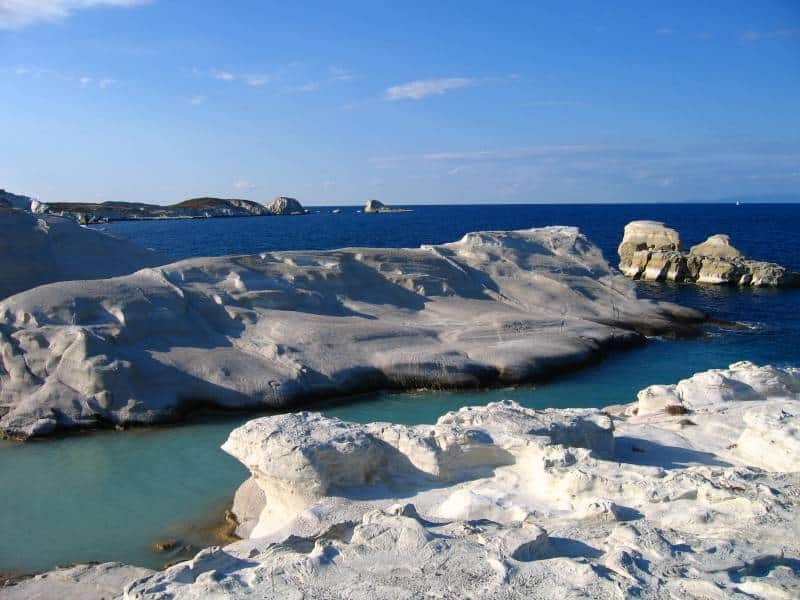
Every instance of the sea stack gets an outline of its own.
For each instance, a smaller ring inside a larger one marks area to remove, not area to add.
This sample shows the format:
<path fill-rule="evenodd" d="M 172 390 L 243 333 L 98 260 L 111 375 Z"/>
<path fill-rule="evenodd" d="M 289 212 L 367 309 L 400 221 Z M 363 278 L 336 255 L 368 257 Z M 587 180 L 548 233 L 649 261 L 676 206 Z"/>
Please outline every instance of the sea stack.
<path fill-rule="evenodd" d="M 793 272 L 778 264 L 748 259 L 732 245 L 729 235 L 715 234 L 702 243 L 691 247 L 688 253 L 684 251 L 679 233 L 662 223 L 654 221 L 634 221 L 625 226 L 623 239 L 618 249 L 620 260 L 619 267 L 623 274 L 631 278 L 649 281 L 666 281 L 713 284 L 730 284 L 753 287 L 795 287 L 800 285 L 800 274 Z"/>
<path fill-rule="evenodd" d="M 294 198 L 282 196 L 278 196 L 266 207 L 270 214 L 277 216 L 297 215 L 306 214 L 307 210 L 303 207 L 299 201 Z"/>
<path fill-rule="evenodd" d="M 411 212 L 411 209 L 389 207 L 384 204 L 378 200 L 374 199 L 369 199 L 366 204 L 364 210 L 365 213 L 388 213 Z"/>

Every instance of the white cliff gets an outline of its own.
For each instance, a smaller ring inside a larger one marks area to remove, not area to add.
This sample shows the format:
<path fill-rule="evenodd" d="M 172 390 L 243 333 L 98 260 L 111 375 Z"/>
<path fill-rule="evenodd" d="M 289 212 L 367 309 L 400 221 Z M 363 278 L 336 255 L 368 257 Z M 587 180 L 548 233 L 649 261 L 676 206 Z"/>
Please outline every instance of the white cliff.
<path fill-rule="evenodd" d="M 37 286 L 58 281 L 108 278 L 128 274 L 143 268 L 163 264 L 167 260 L 158 254 L 140 247 L 129 241 L 78 226 L 71 220 L 49 215 L 35 215 L 19 210 L 0 208 L 0 299 Z"/>
<path fill-rule="evenodd" d="M 599 250 L 573 227 L 549 227 L 522 231 L 471 233 L 458 242 L 415 249 L 348 249 L 319 252 L 278 252 L 256 255 L 190 259 L 108 280 L 54 283 L 23 292 L 0 302 L 0 431 L 17 438 L 48 434 L 56 429 L 91 426 L 100 423 L 132 424 L 173 421 L 194 407 L 246 408 L 283 407 L 316 398 L 380 388 L 461 387 L 526 381 L 587 362 L 612 348 L 644 342 L 643 334 L 682 332 L 705 318 L 701 313 L 669 304 L 637 300 L 631 282 L 612 272 Z"/>
<path fill-rule="evenodd" d="M 508 401 L 447 413 L 433 425 L 353 424 L 307 412 L 256 419 L 233 431 L 223 448 L 250 468 L 249 490 L 258 489 L 260 510 L 249 538 L 224 547 L 204 550 L 193 559 L 128 583 L 125 598 L 272 598 L 301 597 L 352 598 L 480 597 L 503 598 L 796 598 L 800 590 L 800 370 L 736 363 L 729 368 L 705 372 L 672 386 L 652 386 L 641 392 L 637 403 L 604 409 L 530 410 Z"/>
<path fill-rule="evenodd" d="M 688 253 L 684 252 L 678 232 L 656 221 L 634 221 L 625 226 L 623 239 L 618 249 L 620 259 L 619 268 L 627 277 L 651 281 L 693 282 L 707 284 L 730 284 L 753 287 L 787 287 L 800 285 L 800 273 L 795 273 L 777 264 L 747 259 L 731 243 L 729 235 L 719 234 L 712 235 L 702 243 L 691 247 Z"/>

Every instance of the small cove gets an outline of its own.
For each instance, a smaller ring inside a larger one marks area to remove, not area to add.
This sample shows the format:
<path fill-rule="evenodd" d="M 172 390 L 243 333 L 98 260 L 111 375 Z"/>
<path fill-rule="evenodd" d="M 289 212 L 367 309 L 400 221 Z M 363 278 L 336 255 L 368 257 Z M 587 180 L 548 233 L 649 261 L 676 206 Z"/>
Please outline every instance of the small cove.
<path fill-rule="evenodd" d="M 0 441 L 0 469 L 4 490 L 0 504 L 0 573 L 41 571 L 63 563 L 115 560 L 157 568 L 174 557 L 150 550 L 154 540 L 177 539 L 196 548 L 219 542 L 212 529 L 220 524 L 237 486 L 247 477 L 247 470 L 219 449 L 230 431 L 256 414 L 198 418 L 183 426 L 95 432 L 24 444 Z M 705 338 L 678 341 L 652 339 L 645 347 L 612 354 L 605 361 L 539 385 L 466 392 L 383 392 L 330 402 L 319 407 L 325 414 L 359 422 L 390 421 L 409 424 L 433 422 L 440 414 L 465 406 L 509 398 L 529 407 L 595 407 L 633 401 L 638 390 L 652 383 L 672 383 L 703 369 L 723 367 L 737 360 L 800 365 L 800 291 L 753 290 L 639 283 L 641 296 L 673 301 L 705 310 L 719 318 L 749 324 L 744 330 L 712 329 Z M 618 222 L 645 216 L 667 220 L 695 243 L 701 236 L 727 230 L 746 253 L 755 257 L 776 260 L 796 269 L 800 247 L 795 233 L 800 222 L 798 207 L 753 208 L 746 218 L 723 207 L 727 220 L 702 234 L 680 228 L 686 211 L 663 215 L 665 207 L 623 207 L 602 223 L 602 231 L 593 236 L 592 228 L 598 229 L 601 210 L 552 207 L 521 207 L 498 213 L 469 212 L 460 222 L 437 229 L 425 229 L 437 220 L 436 211 L 366 217 L 381 219 L 375 229 L 326 232 L 308 238 L 315 247 L 354 245 L 410 245 L 461 237 L 460 229 L 519 228 L 555 222 L 580 225 L 612 262 L 621 231 Z M 224 252 L 246 252 L 302 245 L 301 231 L 289 241 L 283 237 L 291 227 L 333 226 L 346 216 L 313 215 L 307 219 L 223 219 L 185 223 L 121 223 L 108 226 L 118 234 L 134 232 L 132 238 L 152 246 L 152 232 L 164 227 L 187 242 L 184 246 L 168 240 L 179 257 L 191 255 L 198 240 L 186 231 L 227 228 L 233 245 L 222 248 Z M 251 245 L 243 246 L 236 228 L 246 230 L 254 225 L 278 229 L 266 248 L 255 233 Z M 750 228 L 767 222 L 776 242 Z M 418 238 L 409 239 L 407 228 L 417 227 Z"/>

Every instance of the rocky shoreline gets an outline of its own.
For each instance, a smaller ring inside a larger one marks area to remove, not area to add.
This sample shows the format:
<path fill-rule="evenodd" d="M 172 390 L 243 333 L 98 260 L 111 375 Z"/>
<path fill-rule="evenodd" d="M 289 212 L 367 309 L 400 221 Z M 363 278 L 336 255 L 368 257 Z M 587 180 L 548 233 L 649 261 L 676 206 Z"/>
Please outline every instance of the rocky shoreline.
<path fill-rule="evenodd" d="M 202 551 L 192 559 L 156 573 L 114 563 L 58 570 L 0 588 L 0 597 L 164 598 L 263 597 L 395 598 L 420 596 L 531 598 L 579 597 L 790 598 L 800 590 L 800 522 L 796 519 L 800 494 L 800 370 L 742 363 L 697 374 L 672 386 L 655 385 L 641 390 L 635 403 L 598 409 L 527 409 L 507 400 L 444 414 L 434 425 L 353 424 L 307 412 L 255 419 L 233 431 L 222 448 L 252 470 L 233 508 L 242 523 L 251 522 L 247 539 Z"/>
<path fill-rule="evenodd" d="M 350 249 L 316 252 L 278 252 L 256 255 L 190 259 L 108 280 L 53 283 L 26 291 L 0 301 L 0 430 L 5 436 L 23 438 L 100 425 L 133 425 L 175 421 L 195 408 L 246 409 L 283 408 L 313 399 L 385 388 L 458 388 L 527 382 L 598 359 L 610 349 L 642 343 L 645 335 L 691 332 L 708 317 L 699 312 L 672 304 L 638 300 L 632 284 L 612 271 L 598 250 L 574 227 L 548 227 L 521 231 L 469 233 L 457 242 L 414 249 Z"/>

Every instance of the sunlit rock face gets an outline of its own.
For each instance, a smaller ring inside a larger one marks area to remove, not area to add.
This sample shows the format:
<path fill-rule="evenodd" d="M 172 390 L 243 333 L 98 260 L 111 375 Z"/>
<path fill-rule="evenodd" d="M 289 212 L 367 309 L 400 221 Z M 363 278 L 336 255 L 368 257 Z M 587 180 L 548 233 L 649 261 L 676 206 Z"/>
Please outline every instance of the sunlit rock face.
<path fill-rule="evenodd" d="M 162 264 L 168 260 L 154 252 L 140 247 L 131 242 L 96 231 L 80 227 L 71 220 L 50 215 L 34 215 L 28 212 L 0 207 L 0 299 L 40 285 L 59 281 L 108 278 L 128 274 L 143 268 Z"/>
<path fill-rule="evenodd" d="M 631 278 L 652 281 L 694 282 L 708 284 L 730 284 L 754 287 L 795 287 L 800 285 L 800 273 L 794 273 L 777 264 L 747 259 L 732 245 L 728 235 L 720 234 L 712 235 L 704 242 L 692 247 L 688 253 L 683 251 L 679 233 L 661 223 L 653 221 L 634 221 L 625 226 L 623 239 L 618 249 L 620 259 L 619 267 L 623 274 Z"/>
<path fill-rule="evenodd" d="M 643 334 L 686 332 L 705 315 L 670 304 L 638 300 L 631 283 L 610 269 L 598 248 L 572 227 L 550 227 L 520 231 L 470 233 L 458 242 L 415 249 L 349 249 L 190 259 L 108 280 L 55 283 L 26 291 L 0 303 L 0 431 L 16 437 L 42 436 L 58 429 L 89 426 L 99 423 L 150 423 L 174 420 L 196 407 L 247 408 L 284 407 L 322 397 L 381 388 L 467 387 L 527 381 L 590 361 L 611 349 L 644 342 Z"/>
<path fill-rule="evenodd" d="M 194 559 L 132 582 L 125 589 L 126 598 L 285 597 L 377 598 L 451 597 L 534 598 L 576 597 L 791 598 L 800 590 L 800 521 L 797 517 L 800 503 L 800 370 L 742 363 L 701 373 L 674 385 L 646 387 L 632 404 L 596 409 L 531 410 L 507 401 L 450 412 L 431 425 L 354 424 L 308 412 L 256 419 L 233 431 L 223 448 L 244 463 L 253 475 L 243 487 L 258 490 L 260 511 L 249 539 L 201 552 Z"/>
<path fill-rule="evenodd" d="M 307 212 L 298 200 L 289 197 L 281 196 L 276 198 L 266 207 L 269 214 L 277 216 L 296 215 L 304 214 Z"/>

